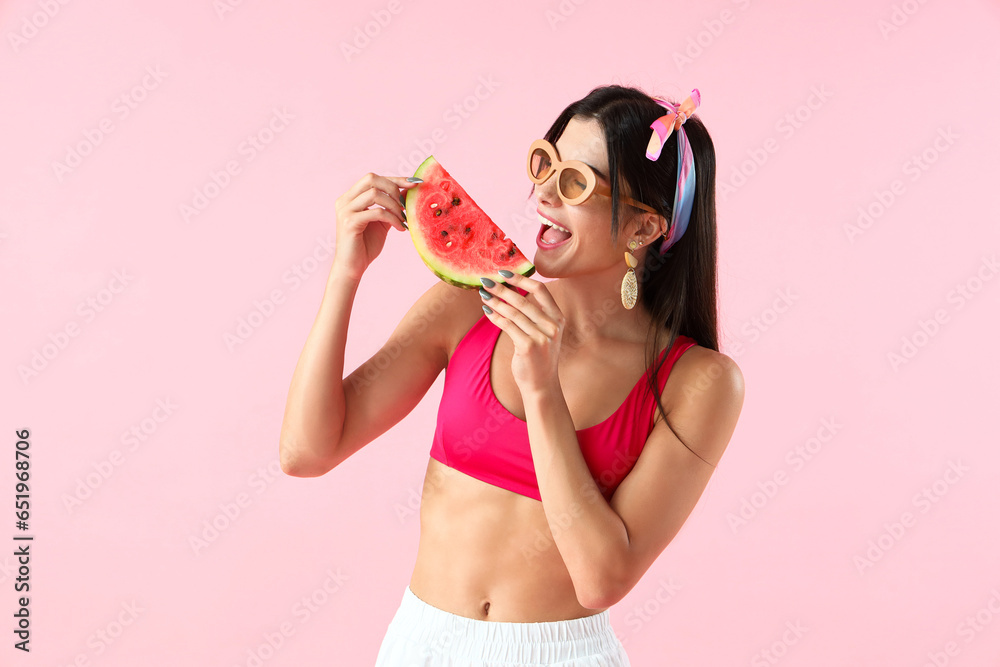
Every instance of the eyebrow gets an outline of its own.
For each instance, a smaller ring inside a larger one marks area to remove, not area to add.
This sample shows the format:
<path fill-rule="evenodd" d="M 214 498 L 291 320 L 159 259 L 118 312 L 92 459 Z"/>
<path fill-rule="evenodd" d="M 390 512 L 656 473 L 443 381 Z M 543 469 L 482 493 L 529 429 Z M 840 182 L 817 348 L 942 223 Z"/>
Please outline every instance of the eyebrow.
<path fill-rule="evenodd" d="M 593 165 L 585 161 L 579 160 L 591 168 L 595 173 L 597 175 L 610 183 L 610 179 L 600 170 Z M 563 160 L 565 159 L 559 153 L 558 148 L 555 147 L 555 143 L 551 145 L 555 148 L 558 159 Z"/>
<path fill-rule="evenodd" d="M 595 173 L 596 174 L 605 180 L 610 182 L 610 180 L 605 174 L 595 167 L 589 163 L 584 162 L 586 163 Z"/>

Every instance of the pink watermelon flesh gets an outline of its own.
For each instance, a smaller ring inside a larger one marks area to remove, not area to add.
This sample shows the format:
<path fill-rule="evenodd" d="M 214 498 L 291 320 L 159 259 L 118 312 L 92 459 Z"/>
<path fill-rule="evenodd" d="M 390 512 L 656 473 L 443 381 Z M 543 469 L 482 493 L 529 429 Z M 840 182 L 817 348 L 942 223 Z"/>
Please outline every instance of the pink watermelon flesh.
<path fill-rule="evenodd" d="M 499 268 L 526 276 L 532 275 L 536 269 L 528 259 L 442 166 L 431 155 L 417 169 L 414 175 L 424 181 L 406 193 L 406 216 L 411 236 L 418 253 L 427 266 L 441 279 L 451 284 L 469 289 L 481 287 L 480 275 L 503 281 L 496 273 Z"/>

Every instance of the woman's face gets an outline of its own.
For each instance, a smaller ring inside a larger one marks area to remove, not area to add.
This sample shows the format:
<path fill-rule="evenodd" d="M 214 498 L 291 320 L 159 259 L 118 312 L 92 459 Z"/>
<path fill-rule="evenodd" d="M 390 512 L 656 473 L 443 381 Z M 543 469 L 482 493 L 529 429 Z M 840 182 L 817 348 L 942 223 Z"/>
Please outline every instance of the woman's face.
<path fill-rule="evenodd" d="M 623 254 L 629 241 L 622 229 L 617 244 L 612 245 L 611 236 L 612 207 L 610 197 L 594 194 L 580 205 L 565 204 L 557 193 L 555 176 L 535 187 L 540 230 L 536 237 L 537 248 L 533 262 L 539 275 L 552 278 L 598 272 L 614 267 L 624 268 Z M 596 120 L 575 117 L 570 120 L 562 134 L 554 144 L 561 160 L 579 160 L 591 166 L 597 175 L 598 183 L 610 188 L 608 177 L 608 158 L 604 135 Z M 544 216 L 570 232 L 569 238 L 550 247 L 545 240 L 565 237 L 554 233 L 541 221 Z"/>

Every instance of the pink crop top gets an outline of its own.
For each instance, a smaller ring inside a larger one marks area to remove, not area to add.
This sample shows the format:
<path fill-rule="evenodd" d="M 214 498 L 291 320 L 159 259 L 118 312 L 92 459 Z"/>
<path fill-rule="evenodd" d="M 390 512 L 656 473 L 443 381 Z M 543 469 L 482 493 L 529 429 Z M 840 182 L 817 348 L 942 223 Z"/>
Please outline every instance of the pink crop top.
<path fill-rule="evenodd" d="M 430 456 L 443 464 L 490 484 L 541 501 L 528 440 L 527 424 L 504 408 L 493 392 L 490 380 L 490 370 L 492 355 L 501 330 L 483 315 L 470 329 L 457 346 L 448 364 Z M 648 368 L 620 407 L 610 416 L 600 423 L 576 432 L 582 454 L 597 485 L 608 501 L 636 462 L 652 428 L 657 403 L 647 387 Z M 679 335 L 668 355 L 660 371 L 659 386 L 661 393 L 674 363 L 688 349 L 697 343 L 690 337 Z"/>

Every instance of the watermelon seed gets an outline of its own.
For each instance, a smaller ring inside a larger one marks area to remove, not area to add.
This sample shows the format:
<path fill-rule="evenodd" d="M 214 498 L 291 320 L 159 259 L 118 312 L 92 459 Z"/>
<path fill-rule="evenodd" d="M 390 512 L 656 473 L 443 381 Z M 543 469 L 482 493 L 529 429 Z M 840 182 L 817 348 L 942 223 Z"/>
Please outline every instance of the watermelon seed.
<path fill-rule="evenodd" d="M 513 257 L 515 254 L 516 250 L 512 248 L 507 252 L 508 257 Z"/>
<path fill-rule="evenodd" d="M 431 203 L 430 206 L 432 209 L 437 207 L 439 205 L 436 203 Z"/>
<path fill-rule="evenodd" d="M 467 235 L 468 234 L 471 232 L 471 227 L 467 226 L 464 231 Z"/>
<path fill-rule="evenodd" d="M 455 206 L 460 205 L 460 200 L 458 197 L 454 197 L 452 201 L 452 205 Z"/>
<path fill-rule="evenodd" d="M 448 232 L 446 230 L 442 230 L 440 233 L 442 237 L 446 237 L 448 236 Z"/>
<path fill-rule="evenodd" d="M 490 238 L 494 240 L 498 238 L 498 236 L 496 232 L 493 232 Z"/>
<path fill-rule="evenodd" d="M 452 242 L 450 241 L 445 245 L 448 247 L 450 247 L 452 244 Z"/>
<path fill-rule="evenodd" d="M 442 210 L 440 209 L 439 209 L 435 211 L 435 216 L 439 216 L 442 214 Z"/>

